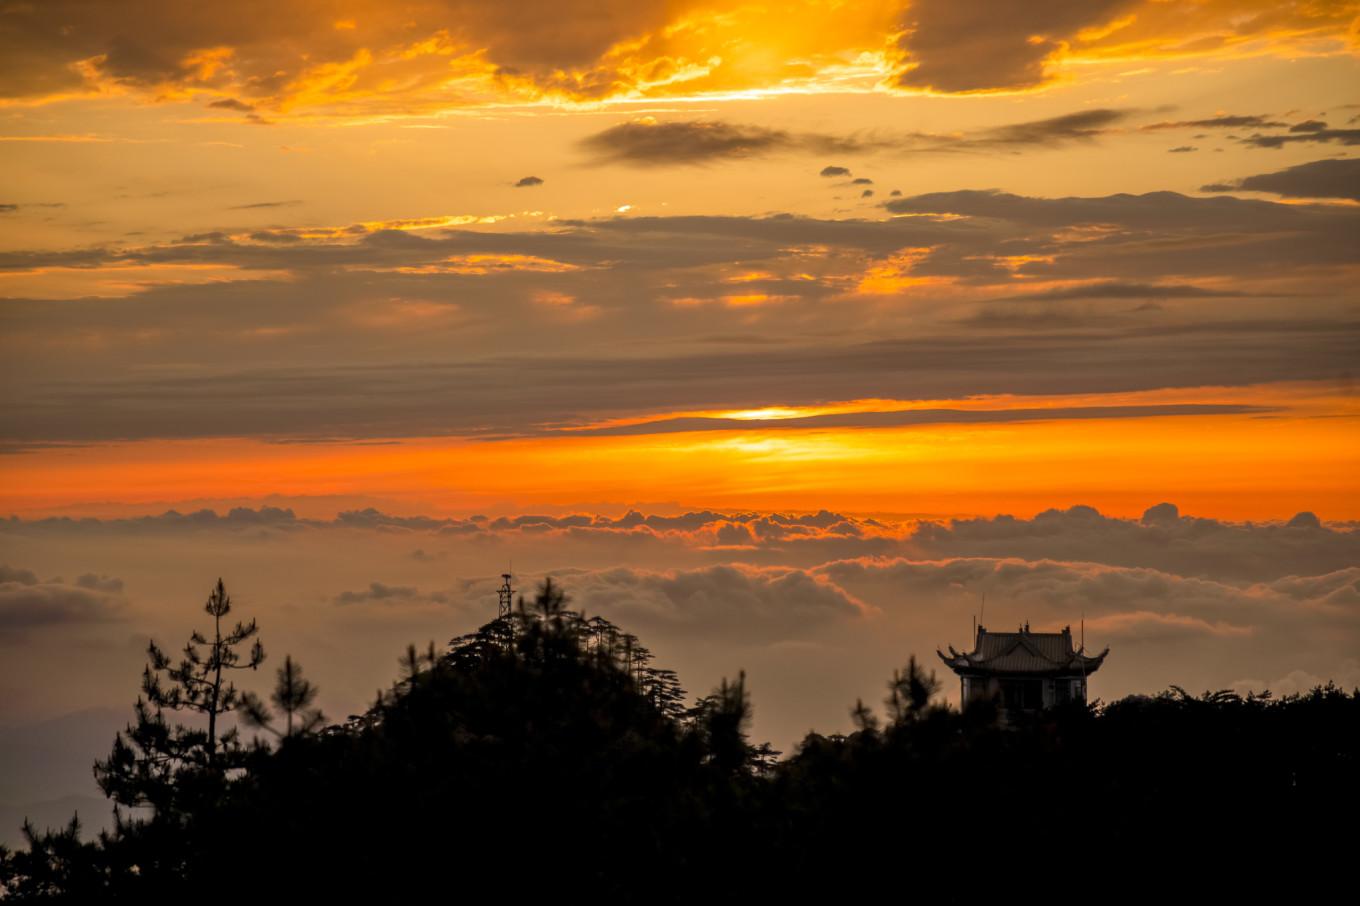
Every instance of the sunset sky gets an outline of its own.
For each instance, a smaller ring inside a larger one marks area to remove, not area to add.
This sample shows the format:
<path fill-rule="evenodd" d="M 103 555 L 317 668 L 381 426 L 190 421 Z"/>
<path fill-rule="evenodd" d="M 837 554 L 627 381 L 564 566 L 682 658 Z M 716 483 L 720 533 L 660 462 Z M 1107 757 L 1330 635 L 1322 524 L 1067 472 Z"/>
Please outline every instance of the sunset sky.
<path fill-rule="evenodd" d="M 964 643 L 983 596 L 1001 624 L 1079 625 L 1113 653 L 1092 691 L 1107 698 L 1182 684 L 1288 689 L 1329 677 L 1360 683 L 1360 156 L 1360 3 L 1235 0 L 792 0 L 788 2 L 377 0 L 0 0 L 0 518 L 0 727 L 87 715 L 95 739 L 126 719 L 148 634 L 176 647 L 219 574 L 276 653 L 297 653 L 340 718 L 385 681 L 404 642 L 453 636 L 494 615 L 494 577 L 512 562 L 523 587 L 552 572 L 584 606 L 629 625 L 698 692 L 742 666 L 751 674 L 760 731 L 784 748 L 812 723 L 831 731 L 908 656 Z M 0 810 L 89 792 L 85 779 L 0 788 Z M 87 672 L 57 682 L 53 654 L 76 644 Z"/>

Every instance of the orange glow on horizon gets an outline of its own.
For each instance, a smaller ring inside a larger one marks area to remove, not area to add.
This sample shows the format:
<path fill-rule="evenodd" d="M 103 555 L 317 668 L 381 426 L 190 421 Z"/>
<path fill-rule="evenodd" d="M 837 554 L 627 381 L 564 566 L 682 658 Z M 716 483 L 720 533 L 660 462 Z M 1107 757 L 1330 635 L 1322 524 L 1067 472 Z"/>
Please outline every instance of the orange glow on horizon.
<path fill-rule="evenodd" d="M 1237 405 L 1286 409 L 1296 417 L 1310 416 L 1319 417 L 1344 413 L 1352 417 L 1360 417 L 1360 403 L 1347 394 L 1336 394 L 1333 389 L 1308 382 L 1236 387 L 1185 387 L 1115 393 L 1080 393 L 1033 395 L 1011 394 L 988 394 L 955 399 L 900 400 L 876 398 L 827 402 L 815 405 L 778 405 L 742 410 L 666 410 L 646 414 L 601 420 L 582 425 L 563 426 L 557 430 L 567 432 L 638 425 L 682 418 L 698 418 L 748 420 L 791 420 L 822 415 L 943 409 L 963 411 L 1176 405 Z"/>
<path fill-rule="evenodd" d="M 173 501 L 366 494 L 398 502 L 412 512 L 442 513 L 598 502 L 673 500 L 684 506 L 712 508 L 1027 515 L 1054 506 L 1089 504 L 1111 515 L 1135 516 L 1152 503 L 1170 499 L 1192 514 L 1228 519 L 1287 518 L 1299 509 L 1315 509 L 1324 520 L 1360 519 L 1358 426 L 1353 401 L 1326 418 L 1307 413 L 1261 418 L 1250 415 L 1188 416 L 822 430 L 743 430 L 626 436 L 558 436 L 487 442 L 442 438 L 409 438 L 394 442 L 279 444 L 237 438 L 140 442 L 54 449 L 6 457 L 0 511 L 32 516 L 63 511 L 82 503 L 117 502 L 151 508 Z"/>

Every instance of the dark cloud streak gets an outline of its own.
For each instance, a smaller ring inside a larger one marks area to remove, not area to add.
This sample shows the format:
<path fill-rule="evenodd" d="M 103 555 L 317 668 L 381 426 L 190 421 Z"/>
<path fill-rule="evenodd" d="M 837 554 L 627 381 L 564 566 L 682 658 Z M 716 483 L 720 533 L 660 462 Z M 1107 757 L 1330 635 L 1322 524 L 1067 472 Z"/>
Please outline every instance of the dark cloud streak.
<path fill-rule="evenodd" d="M 231 206 L 230 210 L 270 209 L 274 208 L 295 207 L 304 203 L 300 200 L 290 200 L 259 202 L 242 204 Z"/>
<path fill-rule="evenodd" d="M 1245 414 L 1264 414 L 1274 410 L 1258 406 L 1203 404 L 1026 408 L 991 410 L 928 409 L 827 414 L 775 419 L 741 419 L 710 417 L 685 417 L 566 432 L 572 435 L 619 436 L 704 431 L 782 430 L 840 428 L 875 428 L 943 424 L 988 424 L 1056 420 L 1107 419 Z"/>
<path fill-rule="evenodd" d="M 1102 281 L 1096 283 L 1065 287 L 1038 292 L 1013 295 L 994 301 L 1054 301 L 1088 299 L 1120 299 L 1221 298 L 1240 298 L 1251 294 L 1241 291 L 1218 290 L 1186 284 L 1150 284 Z"/>
<path fill-rule="evenodd" d="M 1245 144 L 1259 148 L 1278 149 L 1290 144 L 1309 143 L 1335 143 L 1348 146 L 1360 145 L 1360 129 L 1320 129 L 1318 130 L 1277 135 L 1264 135 L 1258 134 L 1239 140 Z"/>
<path fill-rule="evenodd" d="M 3 438 L 14 443 L 60 440 L 96 441 L 145 437 L 268 436 L 379 438 L 417 435 L 522 436 L 529 425 L 551 426 L 600 413 L 698 405 L 747 408 L 789 397 L 790 380 L 811 381 L 826 398 L 942 398 L 991 393 L 1121 392 L 1165 387 L 1328 379 L 1345 371 L 1360 353 L 1360 332 L 1342 322 L 1296 325 L 1287 332 L 1276 322 L 1188 330 L 1168 328 L 1111 330 L 1032 336 L 1021 350 L 1006 337 L 920 337 L 838 347 L 823 344 L 775 351 L 627 359 L 520 358 L 451 364 L 434 362 L 368 367 L 261 369 L 159 378 L 124 378 L 87 385 L 44 384 L 31 388 L 27 402 L 12 402 Z"/>
<path fill-rule="evenodd" d="M 1234 129 L 1249 128 L 1285 128 L 1288 124 L 1263 115 L 1223 115 L 1204 119 L 1175 121 L 1164 121 L 1146 125 L 1140 128 L 1147 131 L 1193 128 L 1197 129 L 1212 128 Z"/>
<path fill-rule="evenodd" d="M 1341 198 L 1360 201 L 1360 159 L 1315 160 L 1278 171 L 1248 176 L 1231 182 L 1207 185 L 1201 190 L 1210 192 L 1251 191 L 1264 192 L 1292 198 Z"/>
<path fill-rule="evenodd" d="M 645 119 L 618 124 L 583 139 L 579 144 L 597 164 L 613 163 L 639 167 L 689 165 L 755 158 L 777 153 L 833 154 L 994 152 L 1027 148 L 1043 148 L 1094 141 L 1134 115 L 1137 111 L 1116 109 L 1093 109 L 1042 119 L 977 130 L 959 135 L 920 133 L 885 133 L 838 135 L 800 133 L 754 125 L 712 120 L 682 120 L 663 122 Z M 849 167 L 825 166 L 819 174 L 824 177 L 851 176 Z"/>

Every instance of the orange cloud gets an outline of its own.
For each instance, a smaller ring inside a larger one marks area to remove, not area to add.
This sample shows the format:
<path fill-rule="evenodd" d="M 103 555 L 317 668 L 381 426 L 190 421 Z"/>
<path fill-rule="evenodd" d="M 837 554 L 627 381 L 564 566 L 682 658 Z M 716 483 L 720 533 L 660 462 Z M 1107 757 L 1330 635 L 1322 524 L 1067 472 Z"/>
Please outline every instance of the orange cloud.
<path fill-rule="evenodd" d="M 945 283 L 950 281 L 939 277 L 913 275 L 912 269 L 933 251 L 928 247 L 902 249 L 896 254 L 869 267 L 856 285 L 855 292 L 864 295 L 897 295 L 913 287 Z"/>
<path fill-rule="evenodd" d="M 368 270 L 390 270 L 401 273 L 414 274 L 444 274 L 487 275 L 492 273 L 514 271 L 544 273 L 563 273 L 581 270 L 579 266 L 538 256 L 518 254 L 471 254 L 450 256 L 439 262 L 427 265 L 394 267 L 389 269 L 369 267 L 361 268 Z"/>
<path fill-rule="evenodd" d="M 129 0 L 115 5 L 50 0 L 8 8 L 0 42 L 0 104 L 131 93 L 147 100 L 232 100 L 273 116 L 349 118 L 424 113 L 460 107 L 510 103 L 576 104 L 624 98 L 737 97 L 793 92 L 905 90 L 955 93 L 1036 89 L 1062 76 L 1065 64 L 1087 61 L 1355 52 L 1357 5 L 1353 0 L 1286 5 L 1267 0 L 1097 0 L 1091 3 L 1001 0 L 962 5 L 945 0 L 865 0 L 852 5 L 824 0 L 788 0 L 777 8 L 740 0 L 560 0 L 503 5 L 462 0 L 314 0 L 284 4 L 256 0 L 187 5 L 166 0 Z"/>
<path fill-rule="evenodd" d="M 275 269 L 248 269 L 229 264 L 164 263 L 146 264 L 119 262 L 93 267 L 40 267 L 0 270 L 0 296 L 40 299 L 120 298 L 134 295 L 153 287 L 162 286 L 221 283 L 246 280 L 292 280 L 291 272 Z"/>
<path fill-rule="evenodd" d="M 589 321 L 599 317 L 604 311 L 598 306 L 580 303 L 577 297 L 571 294 L 548 290 L 541 290 L 532 294 L 532 301 L 550 313 L 555 320 L 571 322 Z"/>
<path fill-rule="evenodd" d="M 352 321 L 359 326 L 375 329 L 412 330 L 423 330 L 457 321 L 462 317 L 460 307 L 455 303 L 417 299 L 391 298 L 357 304 L 350 307 L 348 313 Z"/>
<path fill-rule="evenodd" d="M 1163 613 L 1147 611 L 1135 611 L 1088 620 L 1087 625 L 1091 629 L 1116 638 L 1134 634 L 1163 633 L 1168 634 L 1187 633 L 1220 636 L 1250 636 L 1255 630 L 1250 626 L 1240 626 L 1225 622 L 1211 622 L 1201 618 L 1173 613 Z"/>
<path fill-rule="evenodd" d="M 1265 54 L 1354 53 L 1360 5 L 1352 0 L 1287 5 L 1269 0 L 1095 0 L 1076 4 L 1058 0 L 999 0 L 962 4 L 946 0 L 913 0 L 906 12 L 897 45 L 900 55 L 891 81 L 896 87 L 940 93 L 979 93 L 1035 89 L 1061 78 L 1064 64 L 1112 60 L 1139 61 L 1198 56 L 1235 57 Z"/>

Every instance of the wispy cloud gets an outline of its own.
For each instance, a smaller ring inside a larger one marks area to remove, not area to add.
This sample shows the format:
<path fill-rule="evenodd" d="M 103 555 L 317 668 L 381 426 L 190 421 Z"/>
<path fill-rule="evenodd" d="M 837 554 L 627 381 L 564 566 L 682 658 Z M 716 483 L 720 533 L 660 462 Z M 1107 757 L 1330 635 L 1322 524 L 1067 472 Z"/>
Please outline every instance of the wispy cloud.
<path fill-rule="evenodd" d="M 283 200 L 279 201 L 268 201 L 242 204 L 230 206 L 229 210 L 242 210 L 265 209 L 295 207 L 303 204 L 302 200 Z"/>

